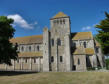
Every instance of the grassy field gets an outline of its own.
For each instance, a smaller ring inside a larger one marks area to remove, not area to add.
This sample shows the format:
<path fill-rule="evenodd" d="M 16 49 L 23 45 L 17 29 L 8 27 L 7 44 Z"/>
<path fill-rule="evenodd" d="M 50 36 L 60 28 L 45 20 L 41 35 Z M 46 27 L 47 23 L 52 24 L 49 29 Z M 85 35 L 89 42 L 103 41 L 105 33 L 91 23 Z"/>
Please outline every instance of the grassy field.
<path fill-rule="evenodd" d="M 50 72 L 34 73 L 12 73 L 14 72 L 9 73 L 5 72 L 6 73 L 0 73 L 0 84 L 109 84 L 109 72 Z"/>

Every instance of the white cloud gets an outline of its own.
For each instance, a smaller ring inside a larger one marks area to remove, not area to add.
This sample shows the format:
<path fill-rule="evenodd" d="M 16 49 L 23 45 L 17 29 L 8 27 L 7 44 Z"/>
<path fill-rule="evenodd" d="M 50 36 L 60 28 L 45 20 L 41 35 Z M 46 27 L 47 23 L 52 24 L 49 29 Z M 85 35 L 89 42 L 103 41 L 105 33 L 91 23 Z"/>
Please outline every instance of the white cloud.
<path fill-rule="evenodd" d="M 92 27 L 91 26 L 87 26 L 82 28 L 83 31 L 87 31 L 91 30 Z"/>
<path fill-rule="evenodd" d="M 39 24 L 37 23 L 39 22 L 34 22 L 35 25 Z"/>
<path fill-rule="evenodd" d="M 9 15 L 6 17 L 14 19 L 14 26 L 17 25 L 18 25 L 23 28 L 26 29 L 33 29 L 35 24 L 36 26 L 37 24 L 37 22 L 32 23 L 34 24 L 29 24 L 25 19 L 18 14 L 12 14 L 14 15 Z"/>

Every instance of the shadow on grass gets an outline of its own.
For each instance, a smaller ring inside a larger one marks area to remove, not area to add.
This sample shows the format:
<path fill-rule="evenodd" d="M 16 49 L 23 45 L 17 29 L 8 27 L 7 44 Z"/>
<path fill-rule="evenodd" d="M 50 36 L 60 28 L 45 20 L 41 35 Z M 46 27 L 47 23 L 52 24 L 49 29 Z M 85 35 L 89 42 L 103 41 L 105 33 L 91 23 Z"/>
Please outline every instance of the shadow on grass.
<path fill-rule="evenodd" d="M 19 75 L 30 74 L 39 73 L 35 71 L 0 71 L 0 76 L 14 76 Z"/>

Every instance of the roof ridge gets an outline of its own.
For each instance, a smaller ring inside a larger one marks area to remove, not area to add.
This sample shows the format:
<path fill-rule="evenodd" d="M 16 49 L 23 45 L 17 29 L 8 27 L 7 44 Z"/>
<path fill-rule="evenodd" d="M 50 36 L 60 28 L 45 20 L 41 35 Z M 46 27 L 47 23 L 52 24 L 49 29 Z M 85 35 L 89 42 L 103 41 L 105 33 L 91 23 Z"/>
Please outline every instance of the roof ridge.
<path fill-rule="evenodd" d="M 83 32 L 71 32 L 74 33 L 85 33 Z M 87 31 L 91 33 L 93 32 L 89 31 Z"/>
<path fill-rule="evenodd" d="M 10 43 L 11 41 L 14 45 L 14 43 L 23 44 L 36 43 L 42 43 L 43 41 L 43 35 L 34 35 L 30 36 L 20 37 L 10 39 Z"/>
<path fill-rule="evenodd" d="M 54 16 L 51 18 L 56 18 L 65 17 L 69 17 L 67 15 L 62 12 L 59 12 Z"/>
<path fill-rule="evenodd" d="M 14 39 L 16 39 L 16 38 L 33 37 L 33 36 L 44 36 L 41 34 L 41 35 L 31 35 L 31 36 L 15 37 Z M 13 39 L 13 38 L 12 39 Z"/>

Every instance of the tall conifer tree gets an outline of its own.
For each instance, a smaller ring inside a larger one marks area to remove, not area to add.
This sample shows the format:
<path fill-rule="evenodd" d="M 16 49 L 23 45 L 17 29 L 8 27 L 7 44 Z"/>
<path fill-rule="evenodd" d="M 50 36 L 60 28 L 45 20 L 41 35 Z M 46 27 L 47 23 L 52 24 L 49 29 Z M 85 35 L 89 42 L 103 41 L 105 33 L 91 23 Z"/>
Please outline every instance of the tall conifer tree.
<path fill-rule="evenodd" d="M 106 18 L 103 20 L 97 25 L 94 27 L 98 28 L 98 33 L 96 37 L 98 37 L 96 38 L 100 40 L 99 41 L 101 44 L 102 50 L 105 55 L 108 54 L 109 54 L 109 14 L 106 12 L 105 11 Z"/>

